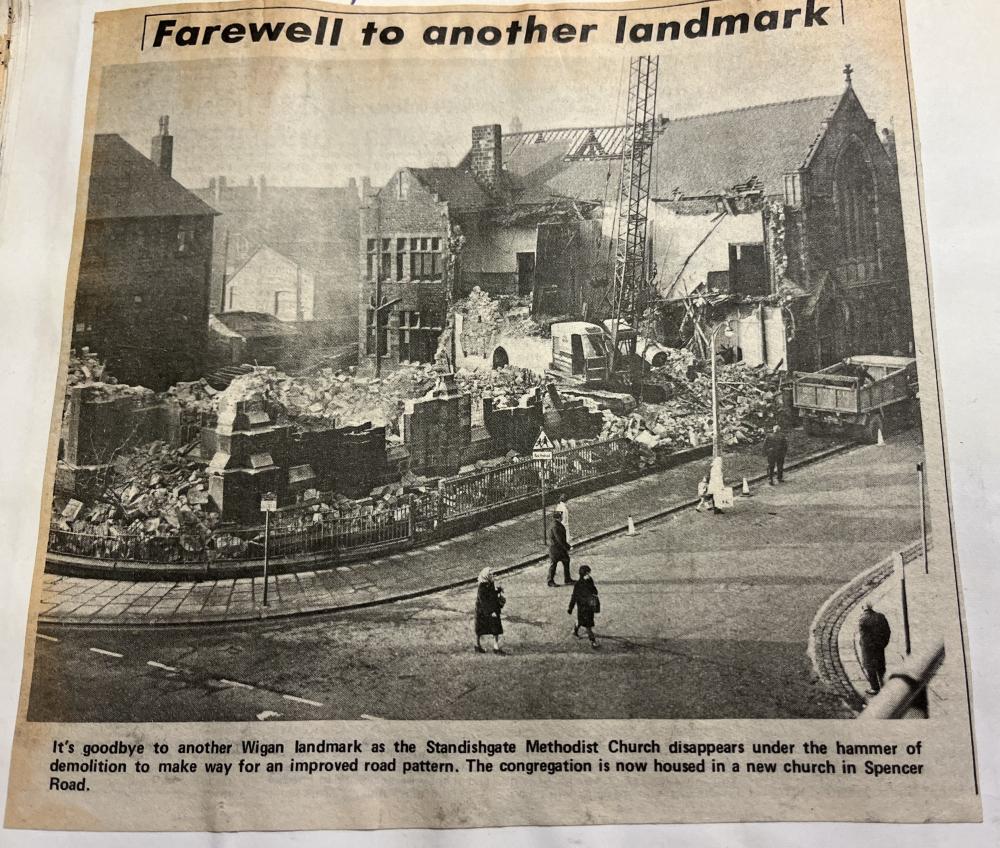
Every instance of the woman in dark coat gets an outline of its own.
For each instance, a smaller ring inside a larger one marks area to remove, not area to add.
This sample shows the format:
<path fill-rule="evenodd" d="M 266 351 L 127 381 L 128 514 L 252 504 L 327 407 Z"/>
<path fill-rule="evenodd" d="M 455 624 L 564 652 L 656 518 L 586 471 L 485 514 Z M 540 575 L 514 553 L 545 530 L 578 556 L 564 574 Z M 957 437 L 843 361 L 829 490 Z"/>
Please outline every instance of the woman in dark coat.
<path fill-rule="evenodd" d="M 584 564 L 579 571 L 579 578 L 574 587 L 568 610 L 568 614 L 572 614 L 575 607 L 577 614 L 577 622 L 573 631 L 574 636 L 580 637 L 579 628 L 583 627 L 586 631 L 592 647 L 596 649 L 598 645 L 593 631 L 594 623 L 594 615 L 600 611 L 598 591 L 591 575 L 591 568 Z"/>
<path fill-rule="evenodd" d="M 480 653 L 487 653 L 480 644 L 481 636 L 486 635 L 492 635 L 494 640 L 494 652 L 499 655 L 506 655 L 500 645 L 500 637 L 503 632 L 501 617 L 501 612 L 504 601 L 502 589 L 496 585 L 492 571 L 487 567 L 482 570 L 478 578 L 477 597 L 475 611 L 475 625 L 476 641 L 475 652 Z"/>

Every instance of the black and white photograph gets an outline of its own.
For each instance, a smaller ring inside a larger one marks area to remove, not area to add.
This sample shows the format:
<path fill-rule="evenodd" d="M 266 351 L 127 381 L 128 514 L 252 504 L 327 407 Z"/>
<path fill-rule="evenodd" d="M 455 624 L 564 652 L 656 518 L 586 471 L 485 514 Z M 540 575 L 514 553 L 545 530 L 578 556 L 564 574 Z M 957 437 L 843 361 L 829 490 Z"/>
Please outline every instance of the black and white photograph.
<path fill-rule="evenodd" d="M 11 194 L 27 212 L 3 223 L 20 291 L 51 302 L 48 323 L 22 319 L 48 378 L 29 400 L 51 417 L 38 428 L 34 490 L 13 476 L 3 495 L 30 508 L 9 526 L 27 591 L 24 649 L 5 824 L 10 828 L 202 832 L 744 822 L 972 822 L 983 819 L 966 613 L 946 448 L 939 329 L 934 312 L 921 157 L 905 11 L 898 0 L 683 0 L 659 6 L 379 7 L 198 4 L 124 9 L 103 8 L 32 19 L 29 43 L 48 43 L 73 97 L 16 117 Z M 24 428 L 22 394 L 9 393 L 11 426 Z M 40 53 L 33 52 L 25 91 L 38 91 Z M 990 515 L 991 490 L 982 484 L 979 513 Z M 971 443 L 964 417 L 950 444 Z M 47 133 L 65 154 L 45 155 Z"/>
<path fill-rule="evenodd" d="M 816 62 L 787 77 L 737 78 L 722 66 L 706 81 L 654 53 L 621 59 L 536 60 L 527 79 L 520 64 L 455 59 L 384 66 L 385 103 L 350 85 L 351 64 L 237 59 L 104 67 L 86 200 L 29 717 L 39 721 L 192 721 L 304 719 L 848 718 L 870 707 L 883 713 L 964 711 L 964 692 L 935 675 L 945 653 L 933 580 L 913 325 L 894 126 L 905 120 L 878 64 Z M 260 100 L 296 120 L 260 121 Z M 917 691 L 892 675 L 919 669 Z"/>

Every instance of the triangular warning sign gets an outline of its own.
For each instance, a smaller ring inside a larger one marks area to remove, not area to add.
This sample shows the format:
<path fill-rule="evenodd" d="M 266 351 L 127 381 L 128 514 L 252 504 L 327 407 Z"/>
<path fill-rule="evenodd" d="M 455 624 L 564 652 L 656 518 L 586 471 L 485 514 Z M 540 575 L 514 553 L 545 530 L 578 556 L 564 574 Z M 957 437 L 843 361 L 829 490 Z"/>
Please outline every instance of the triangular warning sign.
<path fill-rule="evenodd" d="M 554 449 L 554 445 L 545 433 L 542 429 L 533 447 L 533 451 L 550 451 Z"/>

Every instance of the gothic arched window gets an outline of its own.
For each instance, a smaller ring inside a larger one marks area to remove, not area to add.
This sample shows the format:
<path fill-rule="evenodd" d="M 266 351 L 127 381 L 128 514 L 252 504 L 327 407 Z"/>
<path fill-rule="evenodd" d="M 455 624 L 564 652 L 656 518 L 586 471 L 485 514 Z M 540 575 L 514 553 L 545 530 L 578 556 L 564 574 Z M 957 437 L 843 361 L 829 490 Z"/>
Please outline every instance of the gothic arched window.
<path fill-rule="evenodd" d="M 840 250 L 839 265 L 847 271 L 847 282 L 864 281 L 874 275 L 877 262 L 878 249 L 877 236 L 877 198 L 876 187 L 871 167 L 860 142 L 855 139 L 847 144 L 839 156 L 834 173 L 834 191 Z"/>

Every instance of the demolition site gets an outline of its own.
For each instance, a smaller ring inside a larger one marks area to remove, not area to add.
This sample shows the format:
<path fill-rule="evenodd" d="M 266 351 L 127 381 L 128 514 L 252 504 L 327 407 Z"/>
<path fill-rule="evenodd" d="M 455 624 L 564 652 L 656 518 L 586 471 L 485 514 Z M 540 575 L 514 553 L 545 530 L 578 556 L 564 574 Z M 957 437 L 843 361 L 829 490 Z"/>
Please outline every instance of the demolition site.
<path fill-rule="evenodd" d="M 469 152 L 453 167 L 400 163 L 383 186 L 352 180 L 345 186 L 301 188 L 270 185 L 263 176 L 239 186 L 220 175 L 201 188 L 185 187 L 172 176 L 174 157 L 185 152 L 163 115 L 147 156 L 113 132 L 95 136 L 47 558 L 49 572 L 95 576 L 110 564 L 142 578 L 250 573 L 263 558 L 276 571 L 326 567 L 432 542 L 683 462 L 711 463 L 710 489 L 725 501 L 724 453 L 758 444 L 775 426 L 873 443 L 916 420 L 916 378 L 895 148 L 891 130 L 878 131 L 854 90 L 850 65 L 836 94 L 683 117 L 657 112 L 658 58 L 632 59 L 620 124 L 505 131 L 500 124 L 471 127 Z"/>

